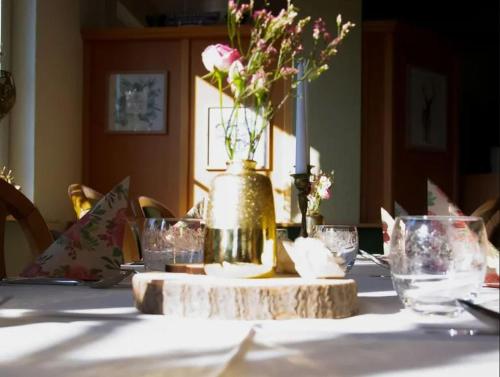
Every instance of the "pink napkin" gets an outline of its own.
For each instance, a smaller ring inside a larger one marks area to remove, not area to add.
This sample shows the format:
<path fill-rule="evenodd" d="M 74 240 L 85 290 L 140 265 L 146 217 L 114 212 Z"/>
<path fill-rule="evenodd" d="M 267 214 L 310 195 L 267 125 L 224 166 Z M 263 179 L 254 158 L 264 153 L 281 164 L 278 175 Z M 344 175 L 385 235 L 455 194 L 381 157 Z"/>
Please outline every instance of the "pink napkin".
<path fill-rule="evenodd" d="M 32 263 L 26 267 L 20 276 L 27 277 L 43 276 L 52 277 L 64 277 L 83 280 L 96 280 L 116 274 L 123 262 L 122 244 L 126 220 L 126 211 L 128 204 L 129 178 L 126 178 L 108 193 L 83 217 L 74 224 L 66 231 L 46 250 Z"/>

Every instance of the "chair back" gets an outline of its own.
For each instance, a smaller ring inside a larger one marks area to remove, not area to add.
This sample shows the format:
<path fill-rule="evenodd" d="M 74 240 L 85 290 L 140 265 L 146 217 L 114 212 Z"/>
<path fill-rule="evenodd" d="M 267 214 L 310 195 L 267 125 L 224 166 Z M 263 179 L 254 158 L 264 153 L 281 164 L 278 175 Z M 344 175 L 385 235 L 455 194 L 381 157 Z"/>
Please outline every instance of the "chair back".
<path fill-rule="evenodd" d="M 77 183 L 69 185 L 68 190 L 68 195 L 73 205 L 73 208 L 76 214 L 78 219 L 81 219 L 101 198 L 105 195 L 89 187 L 82 184 Z"/>
<path fill-rule="evenodd" d="M 35 257 L 39 255 L 53 243 L 53 237 L 44 219 L 38 210 L 29 199 L 12 185 L 0 178 L 0 279 L 6 276 L 4 240 L 6 220 L 8 215 L 12 215 L 16 219 L 27 238 L 31 253 Z"/>
<path fill-rule="evenodd" d="M 472 214 L 473 216 L 477 216 L 482 218 L 485 224 L 486 230 L 488 237 L 493 244 L 498 247 L 500 246 L 500 197 L 496 197 L 498 198 L 488 200 L 476 209 Z"/>
<path fill-rule="evenodd" d="M 150 197 L 144 196 L 139 196 L 137 199 L 139 209 L 143 217 L 148 218 L 171 218 L 175 217 L 174 213 L 167 207 L 162 203 Z"/>

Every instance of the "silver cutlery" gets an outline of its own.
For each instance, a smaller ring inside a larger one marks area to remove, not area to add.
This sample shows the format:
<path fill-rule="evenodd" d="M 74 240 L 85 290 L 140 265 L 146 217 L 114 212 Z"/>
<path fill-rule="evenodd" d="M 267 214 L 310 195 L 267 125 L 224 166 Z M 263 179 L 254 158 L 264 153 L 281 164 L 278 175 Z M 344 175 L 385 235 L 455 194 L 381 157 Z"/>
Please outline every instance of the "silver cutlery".
<path fill-rule="evenodd" d="M 117 274 L 95 281 L 89 282 L 66 278 L 51 278 L 45 277 L 23 278 L 5 278 L 0 281 L 0 285 L 52 285 L 75 286 L 87 286 L 91 288 L 98 288 L 100 289 L 113 287 L 125 279 L 135 271 L 133 270 L 125 270 L 127 271 L 120 270 Z"/>
<path fill-rule="evenodd" d="M 367 252 L 361 249 L 359 249 L 359 253 L 364 257 L 372 261 L 376 264 L 384 268 L 389 269 L 390 269 L 390 264 L 386 261 L 380 258 L 379 258 L 374 255 Z"/>
<path fill-rule="evenodd" d="M 500 313 L 489 309 L 485 307 L 471 302 L 463 299 L 457 299 L 458 303 L 466 310 L 472 315 L 482 322 L 490 326 L 492 328 L 497 330 L 497 336 L 500 329 Z"/>
<path fill-rule="evenodd" d="M 65 278 L 57 278 L 37 277 L 32 278 L 5 278 L 0 281 L 0 284 L 5 285 L 5 284 L 12 285 L 70 285 L 68 286 L 84 285 L 84 283 L 78 280 Z"/>
<path fill-rule="evenodd" d="M 94 282 L 90 282 L 85 285 L 87 285 L 92 288 L 101 289 L 113 287 L 121 282 L 129 276 L 134 273 L 134 270 L 122 270 L 117 274 Z"/>
<path fill-rule="evenodd" d="M 13 298 L 13 296 L 3 296 L 5 297 L 0 297 L 0 306 L 4 304 Z"/>

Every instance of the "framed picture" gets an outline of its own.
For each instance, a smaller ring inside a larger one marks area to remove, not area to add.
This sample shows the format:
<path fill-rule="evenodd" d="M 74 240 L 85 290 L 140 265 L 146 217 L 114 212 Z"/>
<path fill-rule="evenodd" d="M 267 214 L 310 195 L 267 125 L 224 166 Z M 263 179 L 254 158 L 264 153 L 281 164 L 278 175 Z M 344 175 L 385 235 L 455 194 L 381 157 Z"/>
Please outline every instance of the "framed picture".
<path fill-rule="evenodd" d="M 108 124 L 107 128 L 108 132 L 125 133 L 166 133 L 167 105 L 167 72 L 149 72 L 147 73 L 114 73 L 109 76 L 108 93 Z"/>
<path fill-rule="evenodd" d="M 229 119 L 233 109 L 232 107 L 208 107 L 208 133 L 207 137 L 208 143 L 207 170 L 224 170 L 226 167 L 227 155 L 225 145 L 225 139 L 224 130 L 221 124 L 221 114 L 223 119 Z M 249 109 L 240 109 L 237 120 L 236 137 L 239 141 L 239 147 L 235 152 L 235 159 L 247 159 L 248 141 L 249 137 L 246 126 L 247 122 L 250 124 L 256 121 L 256 114 Z M 263 133 L 253 159 L 257 162 L 257 170 L 265 170 L 269 169 L 270 153 L 270 127 L 267 127 Z"/>
<path fill-rule="evenodd" d="M 407 145 L 411 148 L 418 148 L 444 151 L 447 147 L 447 78 L 445 75 L 415 67 L 409 67 L 407 75 Z"/>

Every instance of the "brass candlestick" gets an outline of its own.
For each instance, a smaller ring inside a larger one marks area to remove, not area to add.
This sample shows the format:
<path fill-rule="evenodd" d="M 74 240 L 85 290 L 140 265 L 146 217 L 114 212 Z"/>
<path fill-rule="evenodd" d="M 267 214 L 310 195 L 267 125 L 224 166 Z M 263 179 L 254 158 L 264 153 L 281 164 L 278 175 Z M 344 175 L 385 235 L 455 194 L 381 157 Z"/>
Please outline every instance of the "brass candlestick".
<path fill-rule="evenodd" d="M 306 218 L 308 203 L 307 197 L 310 191 L 310 174 L 311 166 L 308 166 L 308 170 L 307 173 L 294 174 L 290 175 L 294 178 L 294 184 L 298 191 L 298 201 L 299 207 L 301 214 L 301 226 L 300 237 L 308 237 L 307 227 L 306 222 Z"/>

